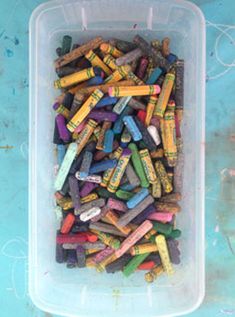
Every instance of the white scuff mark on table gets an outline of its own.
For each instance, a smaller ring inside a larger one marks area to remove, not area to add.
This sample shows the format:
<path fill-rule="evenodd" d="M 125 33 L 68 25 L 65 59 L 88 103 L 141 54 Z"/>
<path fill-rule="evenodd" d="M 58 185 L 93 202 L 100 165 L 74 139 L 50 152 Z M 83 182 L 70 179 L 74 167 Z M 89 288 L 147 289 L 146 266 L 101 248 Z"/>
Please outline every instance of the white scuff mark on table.
<path fill-rule="evenodd" d="M 212 27 L 220 32 L 218 36 L 216 37 L 215 42 L 214 49 L 215 53 L 215 57 L 218 63 L 225 68 L 223 71 L 215 75 L 210 76 L 209 74 L 210 74 L 214 71 L 215 67 L 211 67 L 213 68 L 207 72 L 207 80 L 214 80 L 220 78 L 230 71 L 234 66 L 235 68 L 235 59 L 231 62 L 233 63 L 228 63 L 222 60 L 219 54 L 219 47 L 221 39 L 225 36 L 230 41 L 229 43 L 235 47 L 235 40 L 229 33 L 229 31 L 234 30 L 235 30 L 235 25 L 231 25 L 221 24 L 214 23 L 207 20 L 206 22 L 206 26 L 208 27 Z"/>
<path fill-rule="evenodd" d="M 25 141 L 20 145 L 20 151 L 23 158 L 27 160 L 28 156 L 28 143 L 29 142 Z"/>
<path fill-rule="evenodd" d="M 12 260 L 11 264 L 11 268 L 10 281 L 11 285 L 5 290 L 12 291 L 17 299 L 24 299 L 27 295 L 27 280 L 26 282 L 27 276 L 28 266 L 27 245 L 27 241 L 23 238 L 18 236 L 9 240 L 2 246 L 1 250 L 1 254 L 6 257 Z M 21 277 L 24 276 L 23 283 L 20 284 L 21 288 L 20 290 L 17 284 L 17 278 Z M 23 291 L 21 290 L 23 286 Z"/>

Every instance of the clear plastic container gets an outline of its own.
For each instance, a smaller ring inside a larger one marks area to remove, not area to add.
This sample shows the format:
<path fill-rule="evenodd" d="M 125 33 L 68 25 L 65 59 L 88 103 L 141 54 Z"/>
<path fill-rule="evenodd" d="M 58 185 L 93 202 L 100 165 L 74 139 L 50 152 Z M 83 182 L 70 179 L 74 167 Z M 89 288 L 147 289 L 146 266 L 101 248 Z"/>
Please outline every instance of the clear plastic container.
<path fill-rule="evenodd" d="M 112 317 L 117 316 L 174 316 L 189 313 L 200 305 L 204 296 L 204 151 L 205 73 L 205 20 L 200 10 L 190 2 L 178 0 L 92 0 L 88 1 L 72 0 L 57 0 L 40 5 L 32 14 L 30 22 L 30 166 L 29 189 L 29 292 L 34 303 L 42 310 L 66 316 L 108 316 Z M 143 272 L 138 272 L 127 278 L 120 273 L 114 274 L 99 273 L 91 269 L 69 269 L 55 262 L 55 233 L 58 225 L 53 210 L 54 157 L 52 140 L 54 120 L 52 106 L 56 93 L 52 83 L 55 77 L 52 61 L 56 58 L 55 49 L 60 45 L 61 37 L 66 34 L 70 34 L 75 42 L 81 43 L 100 34 L 105 38 L 116 37 L 130 40 L 138 33 L 148 40 L 167 36 L 171 38 L 171 51 L 185 60 L 185 106 L 183 130 L 185 161 L 184 170 L 182 210 L 177 219 L 177 225 L 182 231 L 180 242 L 182 263 L 175 267 L 176 274 L 172 277 L 163 276 L 152 284 L 146 284 Z"/>

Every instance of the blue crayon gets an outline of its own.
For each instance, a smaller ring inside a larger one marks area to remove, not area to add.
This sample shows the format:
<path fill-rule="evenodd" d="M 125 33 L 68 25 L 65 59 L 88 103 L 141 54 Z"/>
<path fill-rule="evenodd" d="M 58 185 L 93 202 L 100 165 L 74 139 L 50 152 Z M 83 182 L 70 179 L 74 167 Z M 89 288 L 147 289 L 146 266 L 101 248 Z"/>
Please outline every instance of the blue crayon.
<path fill-rule="evenodd" d="M 170 53 L 166 58 L 170 64 L 172 64 L 179 58 L 174 54 Z"/>
<path fill-rule="evenodd" d="M 133 111 L 133 109 L 131 107 L 127 106 L 118 118 L 114 124 L 113 129 L 114 134 L 120 134 L 122 131 L 124 125 L 123 120 L 124 116 L 131 114 Z"/>
<path fill-rule="evenodd" d="M 60 166 L 64 158 L 66 151 L 65 145 L 61 144 L 58 144 L 57 147 L 57 161 L 59 166 Z"/>
<path fill-rule="evenodd" d="M 157 67 L 157 68 L 154 69 L 150 75 L 146 82 L 147 85 L 151 85 L 155 83 L 162 73 L 162 70 L 161 69 Z"/>
<path fill-rule="evenodd" d="M 121 184 L 120 189 L 121 189 L 125 191 L 131 191 L 136 188 L 136 186 L 129 183 L 126 183 L 122 185 Z"/>
<path fill-rule="evenodd" d="M 97 108 L 95 109 L 100 108 L 112 105 L 116 103 L 117 103 L 118 99 L 119 98 L 114 97 L 111 97 L 107 96 L 109 97 L 105 97 L 100 100 L 96 105 L 95 108 Z"/>
<path fill-rule="evenodd" d="M 94 174 L 105 171 L 108 169 L 112 168 L 116 166 L 118 161 L 115 159 L 111 159 L 113 160 L 104 160 L 100 162 L 93 164 L 90 169 L 90 174 Z"/>
<path fill-rule="evenodd" d="M 126 203 L 128 208 L 131 209 L 133 208 L 140 203 L 143 199 L 149 195 L 149 190 L 147 188 L 143 188 L 138 192 Z"/>
<path fill-rule="evenodd" d="M 85 179 L 89 174 L 90 167 L 92 162 L 93 156 L 92 152 L 88 151 L 84 151 L 86 152 L 84 153 L 81 165 L 80 170 L 79 170 L 81 178 L 84 178 Z"/>
<path fill-rule="evenodd" d="M 104 143 L 103 152 L 107 153 L 111 153 L 113 150 L 114 133 L 113 132 L 111 129 L 108 129 L 105 133 L 104 139 Z"/>
<path fill-rule="evenodd" d="M 140 141 L 142 139 L 142 135 L 134 120 L 132 116 L 124 116 L 123 121 L 127 128 L 130 133 L 131 134 L 134 141 Z"/>
<path fill-rule="evenodd" d="M 101 76 L 96 76 L 92 78 L 87 81 L 87 85 L 88 87 L 91 86 L 98 85 L 102 84 L 104 80 L 103 79 Z"/>

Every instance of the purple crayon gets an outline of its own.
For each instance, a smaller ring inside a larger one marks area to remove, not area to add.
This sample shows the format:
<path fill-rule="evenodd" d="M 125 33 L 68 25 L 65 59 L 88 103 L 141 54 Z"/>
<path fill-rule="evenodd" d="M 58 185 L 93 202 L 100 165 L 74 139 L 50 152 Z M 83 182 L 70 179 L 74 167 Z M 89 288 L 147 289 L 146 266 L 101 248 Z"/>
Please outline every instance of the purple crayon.
<path fill-rule="evenodd" d="M 179 264 L 180 262 L 180 252 L 178 248 L 178 241 L 173 239 L 167 239 L 168 252 L 169 252 L 170 259 L 173 264 Z"/>
<path fill-rule="evenodd" d="M 96 188 L 98 187 L 98 184 L 97 183 L 85 182 L 83 186 L 80 191 L 80 196 L 83 197 L 87 196 L 90 193 Z"/>
<path fill-rule="evenodd" d="M 67 128 L 66 125 L 66 120 L 64 116 L 60 114 L 59 113 L 56 117 L 56 121 L 59 133 L 60 138 L 65 142 L 68 142 L 70 139 L 70 133 Z"/>
<path fill-rule="evenodd" d="M 69 181 L 70 193 L 73 203 L 73 207 L 74 205 L 75 210 L 77 210 L 81 207 L 80 198 L 79 190 L 78 181 L 75 176 L 71 175 L 70 177 L 69 175 Z"/>
<path fill-rule="evenodd" d="M 112 112 L 102 111 L 96 110 L 94 110 L 90 112 L 88 116 L 89 119 L 94 119 L 94 120 L 99 122 L 104 121 L 106 121 L 115 122 L 117 118 L 117 114 L 116 114 Z"/>

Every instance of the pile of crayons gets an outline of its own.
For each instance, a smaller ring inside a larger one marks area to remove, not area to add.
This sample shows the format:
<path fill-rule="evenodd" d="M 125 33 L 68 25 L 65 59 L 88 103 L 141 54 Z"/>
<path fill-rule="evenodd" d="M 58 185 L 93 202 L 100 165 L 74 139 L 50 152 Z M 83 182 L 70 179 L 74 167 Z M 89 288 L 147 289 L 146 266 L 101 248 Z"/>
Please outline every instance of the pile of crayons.
<path fill-rule="evenodd" d="M 163 273 L 173 274 L 174 270 L 173 266 L 180 263 L 179 239 L 181 232 L 176 226 L 176 217 L 181 209 L 180 204 L 183 179 L 183 142 L 181 134 L 181 125 L 183 117 L 184 87 L 184 62 L 170 51 L 170 39 L 154 40 L 149 43 L 139 35 L 135 35 L 132 42 L 118 39 L 105 40 L 101 37 L 94 38 L 84 44 L 72 44 L 72 38 L 68 35 L 64 35 L 61 47 L 55 49 L 58 57 L 55 61 L 55 68 L 58 78 L 54 82 L 54 87 L 61 90 L 53 106 L 56 113 L 53 143 L 56 145 L 57 165 L 55 185 L 56 216 L 59 222 L 59 228 L 56 235 L 56 262 L 66 264 L 68 268 L 94 268 L 99 272 L 113 273 L 120 271 L 127 277 L 138 270 L 147 270 L 145 277 L 146 282 L 152 282 Z"/>

